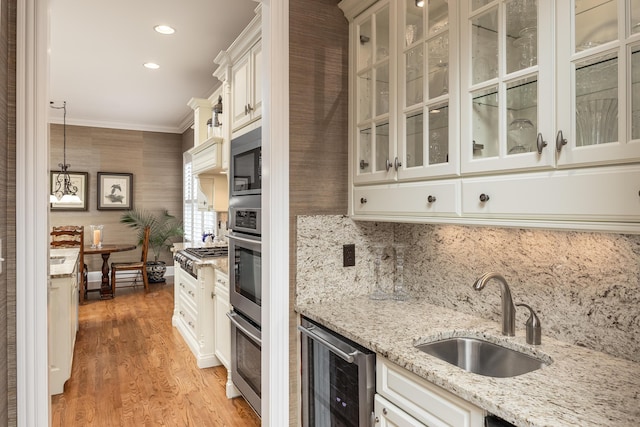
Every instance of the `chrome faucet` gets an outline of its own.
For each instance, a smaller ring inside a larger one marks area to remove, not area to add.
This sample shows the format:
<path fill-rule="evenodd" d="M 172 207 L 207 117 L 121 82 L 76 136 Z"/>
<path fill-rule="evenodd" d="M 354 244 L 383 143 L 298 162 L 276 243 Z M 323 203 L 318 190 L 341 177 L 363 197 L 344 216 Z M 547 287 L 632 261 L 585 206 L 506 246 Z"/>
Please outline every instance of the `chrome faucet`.
<path fill-rule="evenodd" d="M 494 279 L 498 280 L 500 282 L 502 310 L 502 335 L 513 336 L 515 335 L 515 307 L 512 300 L 510 289 L 504 277 L 498 273 L 492 272 L 488 272 L 479 277 L 474 283 L 473 286 L 474 290 L 481 291 L 489 280 Z"/>

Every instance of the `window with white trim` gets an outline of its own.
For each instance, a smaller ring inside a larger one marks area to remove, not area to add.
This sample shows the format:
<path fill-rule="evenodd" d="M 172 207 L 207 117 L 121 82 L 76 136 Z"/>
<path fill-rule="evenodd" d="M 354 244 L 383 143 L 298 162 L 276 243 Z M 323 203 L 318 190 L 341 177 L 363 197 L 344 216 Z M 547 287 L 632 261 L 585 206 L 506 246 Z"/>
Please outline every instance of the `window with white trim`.
<path fill-rule="evenodd" d="M 185 242 L 200 243 L 202 242 L 203 233 L 215 233 L 217 227 L 216 212 L 212 211 L 202 211 L 198 209 L 198 177 L 192 173 L 192 156 L 188 153 L 184 153 L 183 158 L 183 187 L 184 191 L 183 196 L 183 211 L 184 240 Z"/>

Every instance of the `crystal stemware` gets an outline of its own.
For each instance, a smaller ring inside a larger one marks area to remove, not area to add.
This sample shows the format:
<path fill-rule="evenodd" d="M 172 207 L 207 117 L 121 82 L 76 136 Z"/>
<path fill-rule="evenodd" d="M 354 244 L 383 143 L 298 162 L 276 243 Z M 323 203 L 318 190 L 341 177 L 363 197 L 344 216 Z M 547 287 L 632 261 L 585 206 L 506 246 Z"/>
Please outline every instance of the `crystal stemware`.
<path fill-rule="evenodd" d="M 388 298 L 388 295 L 383 291 L 381 283 L 381 266 L 382 258 L 384 254 L 386 248 L 386 244 L 376 244 L 373 246 L 374 262 L 374 284 L 372 292 L 369 294 L 369 298 L 375 300 L 383 300 Z"/>
<path fill-rule="evenodd" d="M 393 246 L 395 252 L 396 262 L 395 281 L 393 293 L 392 298 L 398 301 L 405 301 L 410 299 L 410 295 L 404 288 L 404 276 L 403 278 L 404 258 L 406 245 L 401 243 L 394 243 Z"/>

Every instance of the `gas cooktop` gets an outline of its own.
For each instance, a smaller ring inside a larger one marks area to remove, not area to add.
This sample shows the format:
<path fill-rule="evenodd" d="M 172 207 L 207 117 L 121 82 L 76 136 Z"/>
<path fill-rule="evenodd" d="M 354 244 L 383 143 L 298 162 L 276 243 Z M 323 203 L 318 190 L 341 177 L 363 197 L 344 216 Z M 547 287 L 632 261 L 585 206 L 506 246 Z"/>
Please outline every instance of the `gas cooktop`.
<path fill-rule="evenodd" d="M 228 246 L 215 246 L 211 247 L 207 247 L 187 248 L 183 251 L 196 258 L 203 258 L 218 257 L 227 256 L 228 252 Z"/>

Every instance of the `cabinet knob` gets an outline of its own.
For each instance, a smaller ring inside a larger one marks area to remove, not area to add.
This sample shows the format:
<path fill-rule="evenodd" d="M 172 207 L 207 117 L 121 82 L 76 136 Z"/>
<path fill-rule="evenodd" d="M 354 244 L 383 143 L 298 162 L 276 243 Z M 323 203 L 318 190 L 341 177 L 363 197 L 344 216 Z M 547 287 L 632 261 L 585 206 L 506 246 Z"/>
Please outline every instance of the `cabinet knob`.
<path fill-rule="evenodd" d="M 386 414 L 387 416 L 388 412 L 386 408 L 383 408 L 383 411 L 382 411 L 385 416 Z"/>
<path fill-rule="evenodd" d="M 365 197 L 361 197 L 360 202 L 361 204 L 365 204 L 367 203 L 367 199 Z"/>
<path fill-rule="evenodd" d="M 537 140 L 536 142 L 538 154 L 542 154 L 542 150 L 548 145 L 546 141 L 545 142 L 541 133 L 538 133 Z"/>
<path fill-rule="evenodd" d="M 395 157 L 394 162 L 394 167 L 396 171 L 403 165 L 401 164 L 403 163 L 399 162 L 398 157 Z"/>
<path fill-rule="evenodd" d="M 563 137 L 563 134 L 561 130 L 559 130 L 556 137 L 556 149 L 558 153 L 560 153 L 562 149 L 563 146 L 567 144 L 567 139 Z"/>
<path fill-rule="evenodd" d="M 386 163 L 385 167 L 387 172 L 390 170 L 393 165 L 392 164 L 389 160 L 388 158 L 386 161 Z"/>
<path fill-rule="evenodd" d="M 479 197 L 479 199 L 481 202 L 485 202 L 489 200 L 490 198 L 488 194 L 486 194 L 482 193 Z"/>
<path fill-rule="evenodd" d="M 429 195 L 427 199 L 428 203 L 434 203 L 436 201 L 436 197 L 431 195 Z"/>

